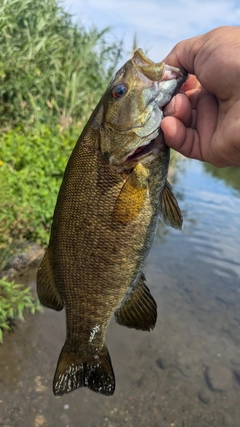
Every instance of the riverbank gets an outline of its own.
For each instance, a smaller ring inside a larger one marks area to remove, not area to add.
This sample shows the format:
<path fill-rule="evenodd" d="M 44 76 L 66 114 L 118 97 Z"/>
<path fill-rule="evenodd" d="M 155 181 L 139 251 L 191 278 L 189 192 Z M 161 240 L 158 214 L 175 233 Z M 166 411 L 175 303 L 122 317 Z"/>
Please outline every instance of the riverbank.
<path fill-rule="evenodd" d="M 6 276 L 10 279 L 13 279 L 22 274 L 30 268 L 34 268 L 35 266 L 39 264 L 44 255 L 45 250 L 40 246 L 34 243 L 24 242 L 16 247 L 12 256 L 8 259 L 4 268 L 0 273 L 0 277 Z"/>

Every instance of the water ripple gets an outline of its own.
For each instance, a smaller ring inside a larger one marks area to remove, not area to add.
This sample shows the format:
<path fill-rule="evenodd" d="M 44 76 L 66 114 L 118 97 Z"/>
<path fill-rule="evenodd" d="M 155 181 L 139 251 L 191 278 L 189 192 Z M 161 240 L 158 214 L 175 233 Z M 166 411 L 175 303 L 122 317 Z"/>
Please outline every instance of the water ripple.
<path fill-rule="evenodd" d="M 181 208 L 186 213 L 183 234 L 181 239 L 183 247 L 192 253 L 192 262 L 202 262 L 212 266 L 214 272 L 222 276 L 236 278 L 240 278 L 240 264 L 239 260 L 240 244 L 240 218 L 239 214 L 240 210 L 240 199 L 235 190 L 225 186 L 224 182 L 218 180 L 210 175 L 206 174 L 201 164 L 193 161 L 188 163 L 189 166 L 179 180 L 176 191 L 182 195 Z M 175 234 L 171 232 L 169 237 L 171 240 L 171 234 L 175 239 Z"/>

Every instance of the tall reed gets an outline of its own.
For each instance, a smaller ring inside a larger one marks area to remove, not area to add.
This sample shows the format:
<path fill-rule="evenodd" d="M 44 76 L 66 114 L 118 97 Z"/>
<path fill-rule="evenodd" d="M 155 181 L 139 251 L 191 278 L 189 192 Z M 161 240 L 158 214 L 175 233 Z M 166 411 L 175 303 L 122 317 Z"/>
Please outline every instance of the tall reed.
<path fill-rule="evenodd" d="M 72 122 L 85 119 L 102 94 L 108 80 L 112 74 L 120 55 L 121 49 L 121 43 L 114 41 L 109 41 L 109 28 L 101 31 L 94 27 L 89 30 L 78 24 L 73 24 L 71 15 L 66 12 L 57 0 L 2 0 L 0 6 L 0 106 L 1 128 L 8 128 L 20 122 L 29 123 L 41 122 L 54 124 L 58 123 L 64 128 L 68 127 Z"/>

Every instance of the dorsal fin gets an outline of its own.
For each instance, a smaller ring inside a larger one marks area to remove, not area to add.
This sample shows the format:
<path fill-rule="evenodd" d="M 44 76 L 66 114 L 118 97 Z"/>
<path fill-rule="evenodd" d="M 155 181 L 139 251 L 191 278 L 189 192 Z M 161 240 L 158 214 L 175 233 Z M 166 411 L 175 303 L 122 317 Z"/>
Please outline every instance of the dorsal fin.
<path fill-rule="evenodd" d="M 160 217 L 163 221 L 166 224 L 174 228 L 179 229 L 181 230 L 183 226 L 183 221 L 182 214 L 177 201 L 172 191 L 172 189 L 170 185 L 167 180 L 161 196 L 161 200 Z"/>
<path fill-rule="evenodd" d="M 129 293 L 127 297 L 123 302 L 120 308 L 115 311 L 115 315 L 116 321 L 120 324 L 128 327 L 137 329 L 142 330 L 149 330 L 154 328 L 156 322 L 157 316 L 157 305 L 154 299 L 150 293 L 149 288 L 144 284 L 145 277 L 142 273 L 135 288 L 131 291 Z"/>

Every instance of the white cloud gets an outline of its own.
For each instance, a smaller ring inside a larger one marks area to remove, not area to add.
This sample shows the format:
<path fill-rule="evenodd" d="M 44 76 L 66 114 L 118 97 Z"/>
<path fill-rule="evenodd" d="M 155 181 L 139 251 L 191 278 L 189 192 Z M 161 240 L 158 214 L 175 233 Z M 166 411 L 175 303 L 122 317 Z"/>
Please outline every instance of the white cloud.
<path fill-rule="evenodd" d="M 85 24 L 94 24 L 99 28 L 103 28 L 109 26 L 113 27 L 113 32 L 120 38 L 124 38 L 124 43 L 126 50 L 131 51 L 134 33 L 138 36 L 139 44 L 144 50 L 148 50 L 149 54 L 153 60 L 159 60 L 166 55 L 177 42 L 185 38 L 191 37 L 205 32 L 220 25 L 238 25 L 240 21 L 240 7 L 232 0 L 213 0 L 209 1 L 203 0 L 171 0 L 171 3 L 164 0 L 106 0 L 102 1 L 96 0 L 65 0 L 65 4 L 69 7 L 71 5 L 71 12 Z"/>

